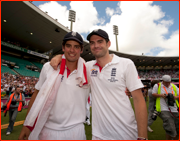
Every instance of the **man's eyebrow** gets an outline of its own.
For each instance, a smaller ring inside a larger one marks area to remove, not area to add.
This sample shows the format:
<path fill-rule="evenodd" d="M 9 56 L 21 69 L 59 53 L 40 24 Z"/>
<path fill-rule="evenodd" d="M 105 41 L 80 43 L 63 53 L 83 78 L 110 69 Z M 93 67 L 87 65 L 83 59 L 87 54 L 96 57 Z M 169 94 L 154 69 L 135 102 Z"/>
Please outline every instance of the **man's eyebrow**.
<path fill-rule="evenodd" d="M 72 45 L 68 43 L 67 43 L 64 45 Z"/>

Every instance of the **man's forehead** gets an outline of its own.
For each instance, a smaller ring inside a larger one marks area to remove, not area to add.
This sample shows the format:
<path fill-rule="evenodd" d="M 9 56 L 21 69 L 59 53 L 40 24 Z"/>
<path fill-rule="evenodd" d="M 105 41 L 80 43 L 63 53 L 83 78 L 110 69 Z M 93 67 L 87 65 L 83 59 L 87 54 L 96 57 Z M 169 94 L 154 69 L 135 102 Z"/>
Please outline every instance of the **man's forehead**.
<path fill-rule="evenodd" d="M 75 44 L 79 45 L 81 44 L 74 40 L 68 40 L 68 42 L 67 40 L 65 44 Z"/>
<path fill-rule="evenodd" d="M 106 40 L 100 36 L 96 35 L 92 35 L 90 39 L 90 41 L 94 41 L 99 40 L 97 41 L 102 40 Z"/>

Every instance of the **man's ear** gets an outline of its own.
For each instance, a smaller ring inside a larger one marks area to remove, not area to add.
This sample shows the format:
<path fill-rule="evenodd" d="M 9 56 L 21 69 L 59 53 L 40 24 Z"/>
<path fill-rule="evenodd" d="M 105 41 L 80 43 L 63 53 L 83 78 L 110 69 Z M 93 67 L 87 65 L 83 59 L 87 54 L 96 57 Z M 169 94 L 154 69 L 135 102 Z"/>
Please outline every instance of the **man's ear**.
<path fill-rule="evenodd" d="M 111 41 L 108 41 L 107 45 L 108 43 L 108 49 L 111 45 Z"/>
<path fill-rule="evenodd" d="M 84 53 L 83 52 L 84 47 L 82 47 L 81 50 L 80 54 Z"/>

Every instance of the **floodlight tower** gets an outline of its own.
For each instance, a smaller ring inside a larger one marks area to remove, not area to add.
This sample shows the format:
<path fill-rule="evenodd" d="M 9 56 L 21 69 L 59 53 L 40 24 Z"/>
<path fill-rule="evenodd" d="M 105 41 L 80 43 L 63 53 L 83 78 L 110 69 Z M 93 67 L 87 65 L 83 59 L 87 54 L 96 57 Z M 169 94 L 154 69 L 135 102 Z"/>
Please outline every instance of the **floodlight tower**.
<path fill-rule="evenodd" d="M 72 26 L 74 21 L 75 23 L 76 12 L 72 10 L 69 10 L 69 19 L 67 20 L 71 21 L 70 31 L 71 30 L 72 32 Z"/>
<path fill-rule="evenodd" d="M 118 26 L 114 25 L 113 26 L 113 32 L 116 37 L 116 49 L 118 52 L 118 42 L 117 38 L 118 32 Z"/>

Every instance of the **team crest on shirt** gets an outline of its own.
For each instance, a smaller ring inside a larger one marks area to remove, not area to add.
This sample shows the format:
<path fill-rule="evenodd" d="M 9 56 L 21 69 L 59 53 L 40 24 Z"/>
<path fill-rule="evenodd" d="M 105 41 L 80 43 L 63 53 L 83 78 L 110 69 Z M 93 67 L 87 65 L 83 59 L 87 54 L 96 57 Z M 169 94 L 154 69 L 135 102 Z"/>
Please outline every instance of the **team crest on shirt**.
<path fill-rule="evenodd" d="M 108 79 L 108 81 L 113 82 L 115 82 L 119 80 L 115 79 L 116 73 L 116 68 L 112 68 L 111 73 L 111 79 Z"/>
<path fill-rule="evenodd" d="M 91 69 L 91 76 L 97 77 L 98 70 L 94 69 Z"/>
<path fill-rule="evenodd" d="M 112 76 L 116 76 L 116 68 L 112 68 L 111 75 Z"/>

